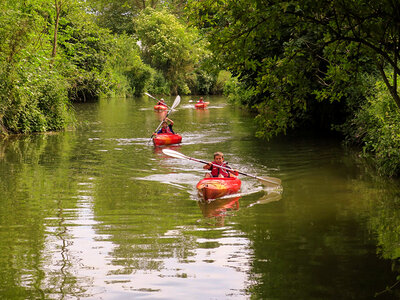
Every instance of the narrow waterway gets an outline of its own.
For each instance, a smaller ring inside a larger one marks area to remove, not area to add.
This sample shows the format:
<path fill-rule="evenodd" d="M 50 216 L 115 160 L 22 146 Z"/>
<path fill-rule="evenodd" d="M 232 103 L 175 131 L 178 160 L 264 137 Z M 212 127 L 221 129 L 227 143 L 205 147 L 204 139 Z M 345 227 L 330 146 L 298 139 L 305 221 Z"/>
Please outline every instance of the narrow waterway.
<path fill-rule="evenodd" d="M 200 202 L 194 185 L 204 176 L 203 164 L 169 157 L 149 143 L 150 137 L 162 118 L 162 114 L 153 111 L 154 99 L 144 98 L 103 99 L 96 103 L 84 103 L 75 105 L 77 120 L 76 129 L 65 132 L 12 137 L 0 142 L 0 299 L 351 299 L 396 299 L 400 296 L 398 288 L 383 292 L 387 286 L 395 285 L 398 274 L 392 267 L 399 238 L 395 228 L 399 225 L 399 182 L 380 178 L 352 152 L 343 148 L 337 140 L 326 137 L 285 136 L 268 142 L 255 139 L 252 115 L 227 104 L 223 97 L 206 97 L 210 104 L 206 110 L 196 110 L 190 97 L 182 97 L 181 103 L 169 117 L 175 122 L 174 130 L 182 135 L 182 143 L 168 148 L 210 162 L 215 151 L 222 151 L 232 167 L 249 174 L 277 177 L 283 181 L 281 189 L 267 188 L 254 178 L 241 176 L 242 188 L 238 197 L 222 199 L 206 204 Z M 171 105 L 175 97 L 165 99 Z"/>

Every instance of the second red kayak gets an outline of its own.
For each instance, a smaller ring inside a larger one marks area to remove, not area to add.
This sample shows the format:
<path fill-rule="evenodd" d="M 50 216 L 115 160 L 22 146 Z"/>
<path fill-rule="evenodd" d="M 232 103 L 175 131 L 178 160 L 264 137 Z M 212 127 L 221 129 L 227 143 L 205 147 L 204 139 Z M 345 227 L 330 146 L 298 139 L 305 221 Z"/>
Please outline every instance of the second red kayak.
<path fill-rule="evenodd" d="M 199 109 L 203 108 L 206 108 L 208 106 L 209 102 L 204 102 L 200 103 L 196 103 L 195 105 L 195 108 L 201 108 Z"/>
<path fill-rule="evenodd" d="M 181 143 L 182 137 L 182 136 L 178 134 L 174 134 L 166 133 L 167 134 L 162 133 L 161 134 L 157 134 L 153 139 L 153 142 L 155 146 L 168 145 L 172 144 L 176 144 Z"/>
<path fill-rule="evenodd" d="M 160 111 L 164 111 L 168 109 L 168 107 L 164 105 L 155 105 L 154 108 L 154 110 Z"/>
<path fill-rule="evenodd" d="M 241 180 L 233 177 L 225 178 L 211 177 L 213 178 L 205 178 L 201 180 L 197 183 L 196 187 L 200 196 L 205 200 L 218 198 L 238 192 L 241 186 Z"/>

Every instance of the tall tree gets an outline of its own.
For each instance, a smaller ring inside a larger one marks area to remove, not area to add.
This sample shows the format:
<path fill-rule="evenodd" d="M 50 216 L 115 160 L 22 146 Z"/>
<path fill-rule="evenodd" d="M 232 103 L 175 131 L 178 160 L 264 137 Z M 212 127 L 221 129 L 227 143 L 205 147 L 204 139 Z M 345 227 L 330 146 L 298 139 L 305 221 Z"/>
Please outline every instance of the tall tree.
<path fill-rule="evenodd" d="M 195 42 L 198 38 L 195 31 L 185 26 L 173 15 L 166 10 L 158 11 L 148 8 L 141 13 L 135 21 L 136 35 L 140 41 L 145 63 L 149 63 L 152 67 L 163 72 L 165 78 L 172 84 L 171 88 L 171 92 L 176 94 L 185 88 L 185 83 L 187 74 L 193 71 L 194 65 L 199 59 L 201 49 Z"/>
<path fill-rule="evenodd" d="M 285 129 L 287 124 L 293 121 L 295 115 L 301 115 L 307 108 L 310 95 L 317 100 L 342 100 L 349 94 L 349 89 L 357 84 L 357 76 L 363 69 L 372 72 L 379 72 L 391 94 L 396 105 L 400 107 L 399 89 L 396 83 L 399 70 L 398 60 L 400 35 L 399 29 L 400 5 L 399 1 L 363 0 L 325 0 L 321 1 L 305 0 L 281 1 L 276 0 L 262 1 L 245 0 L 241 1 L 222 0 L 216 1 L 209 0 L 199 1 L 190 0 L 188 6 L 192 21 L 207 34 L 212 48 L 247 88 L 253 89 L 250 105 L 255 105 L 261 114 L 270 114 L 281 131 Z M 270 128 L 265 118 L 265 127 Z"/>

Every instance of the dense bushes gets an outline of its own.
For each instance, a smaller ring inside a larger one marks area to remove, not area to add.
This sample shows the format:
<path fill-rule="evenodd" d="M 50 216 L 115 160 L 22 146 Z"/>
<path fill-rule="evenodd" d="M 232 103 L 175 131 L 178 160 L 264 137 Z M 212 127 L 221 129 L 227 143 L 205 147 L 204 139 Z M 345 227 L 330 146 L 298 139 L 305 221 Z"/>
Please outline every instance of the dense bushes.
<path fill-rule="evenodd" d="M 43 39 L 43 28 L 47 29 L 46 17 L 46 6 L 39 2 L 29 3 L 7 2 L 2 3 L 0 15 L 0 38 L 2 42 L 0 48 L 0 129 L 1 133 L 14 133 L 59 130 L 65 128 L 73 118 L 68 100 L 67 85 L 59 70 L 50 57 L 51 49 L 50 43 Z"/>
<path fill-rule="evenodd" d="M 56 71 L 49 69 L 46 59 L 42 65 L 36 64 L 31 65 L 27 64 L 16 72 L 7 73 L 3 71 L 0 77 L 2 82 L 0 93 L 2 122 L 7 131 L 12 133 L 60 130 L 66 127 L 72 120 L 72 115 L 67 95 L 67 91 L 65 82 L 62 77 Z M 47 65 L 47 72 L 43 71 Z"/>
<path fill-rule="evenodd" d="M 372 87 L 366 102 L 358 110 L 354 112 L 354 117 L 349 119 L 341 128 L 345 134 L 348 142 L 355 144 L 361 145 L 363 149 L 363 155 L 372 158 L 375 162 L 380 173 L 385 175 L 392 176 L 400 174 L 400 115 L 398 109 L 382 81 L 377 81 L 374 87 Z"/>

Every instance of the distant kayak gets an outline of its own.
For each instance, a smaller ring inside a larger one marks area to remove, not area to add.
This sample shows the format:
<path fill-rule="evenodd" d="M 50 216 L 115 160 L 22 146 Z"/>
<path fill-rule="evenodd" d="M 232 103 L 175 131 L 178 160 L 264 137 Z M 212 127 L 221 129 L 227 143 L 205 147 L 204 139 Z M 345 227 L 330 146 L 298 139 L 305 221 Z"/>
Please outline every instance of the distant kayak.
<path fill-rule="evenodd" d="M 164 105 L 155 105 L 154 108 L 154 110 L 160 111 L 164 111 L 168 109 L 168 107 Z"/>
<path fill-rule="evenodd" d="M 201 180 L 197 183 L 196 187 L 200 196 L 205 200 L 219 198 L 228 195 L 233 194 L 238 192 L 241 186 L 241 179 L 232 177 L 226 178 L 221 178 L 213 177 L 211 178 L 205 178 Z"/>
<path fill-rule="evenodd" d="M 195 106 L 197 108 L 206 108 L 208 106 L 209 102 L 204 102 L 202 103 L 196 103 Z"/>
<path fill-rule="evenodd" d="M 182 137 L 181 135 L 177 134 L 168 134 L 160 133 L 162 134 L 158 134 L 153 138 L 153 142 L 155 146 L 168 145 L 172 144 L 176 144 L 181 143 Z"/>

